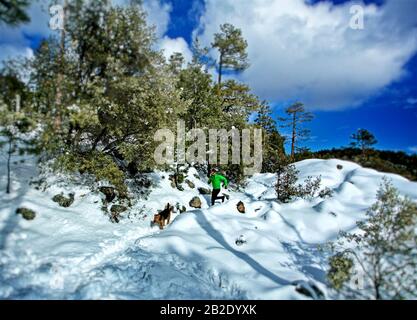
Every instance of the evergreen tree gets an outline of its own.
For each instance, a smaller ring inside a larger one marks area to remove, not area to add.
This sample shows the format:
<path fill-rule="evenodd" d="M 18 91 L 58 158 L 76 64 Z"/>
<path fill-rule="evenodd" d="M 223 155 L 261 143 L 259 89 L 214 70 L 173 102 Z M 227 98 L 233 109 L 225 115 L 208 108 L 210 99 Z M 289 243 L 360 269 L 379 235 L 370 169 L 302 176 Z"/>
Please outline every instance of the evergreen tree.
<path fill-rule="evenodd" d="M 221 32 L 215 34 L 213 42 L 211 46 L 219 51 L 219 59 L 217 63 L 218 67 L 218 85 L 221 86 L 223 73 L 228 70 L 239 71 L 243 71 L 247 69 L 249 65 L 248 60 L 248 56 L 246 51 L 248 45 L 245 39 L 243 38 L 241 30 L 228 23 L 227 23 L 220 26 Z"/>
<path fill-rule="evenodd" d="M 285 155 L 281 154 L 278 162 L 276 166 L 277 181 L 275 185 L 276 192 L 278 201 L 283 203 L 287 203 L 294 199 L 298 194 L 298 190 L 297 183 L 299 171 L 296 168 Z"/>
<path fill-rule="evenodd" d="M 6 66 L 0 71 L 0 102 L 3 106 L 4 110 L 2 110 L 3 112 L 10 111 L 16 111 L 16 107 L 20 108 L 25 105 L 28 100 L 30 100 L 30 93 L 27 87 L 23 81 L 19 77 L 16 73 L 15 67 L 21 67 L 21 65 L 15 66 L 10 65 L 11 61 L 6 62 Z M 19 104 L 19 106 L 16 105 Z"/>
<path fill-rule="evenodd" d="M 259 127 L 263 129 L 263 172 L 276 172 L 280 159 L 280 155 L 285 154 L 284 145 L 284 138 L 280 134 L 277 128 L 276 122 L 274 120 L 272 116 L 272 112 L 269 105 L 265 102 L 263 102 L 257 112 L 257 116 L 255 120 L 255 124 Z"/>
<path fill-rule="evenodd" d="M 360 232 L 351 234 L 342 232 L 337 242 L 329 244 L 334 254 L 330 261 L 330 269 L 328 273 L 329 282 L 344 298 L 387 299 L 415 299 L 417 291 L 417 205 L 409 199 L 401 197 L 389 180 L 385 178 L 377 194 L 377 200 L 367 213 L 368 220 L 357 223 Z M 360 290 L 348 282 L 354 277 L 361 286 Z"/>
<path fill-rule="evenodd" d="M 250 92 L 250 88 L 246 85 L 238 82 L 234 80 L 227 80 L 223 85 L 220 91 L 220 98 L 221 108 L 224 115 L 228 117 L 227 122 L 239 128 L 247 124 L 249 117 L 252 113 L 257 111 L 260 105 L 259 99 L 254 95 Z"/>
<path fill-rule="evenodd" d="M 174 75 L 178 76 L 183 68 L 184 63 L 185 61 L 184 57 L 181 53 L 177 52 L 176 52 L 170 56 L 169 63 L 170 69 L 174 74 Z"/>
<path fill-rule="evenodd" d="M 354 147 L 360 148 L 362 153 L 362 157 L 364 158 L 368 156 L 369 156 L 369 151 L 372 147 L 374 145 L 378 142 L 377 141 L 375 137 L 372 133 L 365 129 L 358 129 L 357 133 L 352 134 L 351 139 L 353 140 L 351 144 Z"/>
<path fill-rule="evenodd" d="M 29 103 L 28 91 L 25 85 L 14 73 L 12 69 L 8 68 L 2 70 L 0 77 L 0 135 L 3 139 L 0 140 L 0 152 L 5 146 L 5 161 L 7 176 L 6 193 L 11 193 L 13 157 L 17 155 L 22 155 L 36 151 L 31 140 L 24 135 L 33 128 L 34 123 L 30 118 L 25 115 L 25 111 L 29 111 L 29 107 L 25 106 Z"/>
<path fill-rule="evenodd" d="M 121 194 L 126 194 L 124 179 L 127 175 L 153 167 L 153 132 L 158 128 L 173 127 L 179 114 L 186 113 L 187 101 L 181 98 L 179 89 L 174 86 L 175 80 L 173 74 L 165 64 L 161 53 L 154 50 L 155 39 L 152 28 L 147 27 L 145 14 L 141 7 L 135 4 L 125 7 L 112 7 L 106 2 L 74 0 L 68 2 L 65 39 L 65 58 L 61 57 L 62 47 L 58 39 L 48 38 L 36 53 L 33 66 L 32 83 L 35 90 L 37 108 L 44 113 L 46 120 L 43 127 L 42 145 L 46 147 L 50 156 L 57 159 L 57 168 L 94 174 L 100 180 L 108 180 L 116 186 Z M 60 102 L 61 128 L 58 133 L 54 125 L 57 94 L 61 95 Z M 57 77 L 63 71 L 58 90 Z M 60 66 L 63 60 L 66 68 Z"/>
<path fill-rule="evenodd" d="M 195 58 L 185 69 L 180 72 L 177 84 L 177 88 L 181 91 L 181 96 L 183 100 L 191 102 L 184 116 L 187 129 L 200 128 L 215 128 L 219 127 L 219 123 L 215 123 L 221 116 L 221 111 L 219 105 L 218 98 L 215 94 L 211 77 L 207 71 L 203 70 L 202 65 Z"/>
<path fill-rule="evenodd" d="M 288 116 L 287 118 L 281 117 L 278 119 L 284 123 L 281 127 L 286 128 L 290 128 L 291 132 L 291 159 L 294 160 L 295 156 L 295 152 L 299 141 L 307 140 L 310 134 L 310 130 L 302 128 L 301 126 L 303 123 L 311 121 L 313 118 L 313 113 L 306 111 L 304 106 L 301 102 L 297 102 L 286 109 L 285 112 Z"/>
<path fill-rule="evenodd" d="M 0 0 L 0 23 L 2 22 L 13 26 L 17 25 L 21 23 L 26 23 L 30 21 L 29 17 L 25 11 L 30 4 L 30 0 Z"/>

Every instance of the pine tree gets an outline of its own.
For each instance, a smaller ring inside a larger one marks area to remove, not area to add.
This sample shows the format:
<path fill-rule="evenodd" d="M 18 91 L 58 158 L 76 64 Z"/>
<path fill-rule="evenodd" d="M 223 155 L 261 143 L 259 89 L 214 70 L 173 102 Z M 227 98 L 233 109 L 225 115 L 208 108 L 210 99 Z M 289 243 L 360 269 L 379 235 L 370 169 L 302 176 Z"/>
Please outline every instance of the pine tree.
<path fill-rule="evenodd" d="M 30 4 L 30 0 L 0 0 L 0 21 L 13 26 L 17 25 L 21 23 L 26 23 L 30 21 L 29 17 L 25 11 Z"/>
<path fill-rule="evenodd" d="M 185 61 L 184 57 L 181 53 L 177 52 L 176 52 L 170 56 L 169 62 L 170 70 L 177 76 L 179 75 L 183 67 Z"/>
<path fill-rule="evenodd" d="M 5 160 L 7 176 L 6 193 L 11 193 L 12 178 L 13 156 L 20 155 L 36 151 L 31 140 L 24 135 L 33 127 L 34 122 L 25 115 L 25 111 L 30 111 L 25 107 L 29 100 L 27 96 L 27 89 L 23 82 L 8 70 L 2 70 L 3 75 L 0 76 L 0 85 L 2 90 L 0 92 L 0 136 L 4 138 L 0 140 L 0 150 L 5 146 Z"/>
<path fill-rule="evenodd" d="M 218 127 L 219 123 L 213 123 L 213 120 L 221 118 L 221 112 L 218 100 L 214 93 L 212 80 L 210 74 L 202 68 L 202 65 L 195 58 L 185 69 L 181 70 L 178 78 L 177 87 L 181 92 L 182 99 L 191 102 L 183 118 L 185 120 L 187 129 L 200 128 L 214 128 Z"/>
<path fill-rule="evenodd" d="M 153 132 L 159 128 L 174 127 L 179 114 L 187 110 L 187 101 L 181 98 L 179 89 L 175 87 L 174 74 L 165 63 L 161 52 L 155 50 L 153 29 L 146 26 L 146 17 L 142 8 L 136 4 L 125 7 L 111 7 L 108 2 L 74 0 L 68 2 L 65 39 L 65 57 L 61 58 L 62 46 L 59 40 L 53 38 L 47 39 L 36 53 L 33 66 L 32 81 L 35 92 L 37 109 L 44 113 L 46 121 L 43 125 L 42 143 L 49 155 L 56 159 L 56 168 L 93 174 L 100 180 L 107 180 L 116 186 L 121 194 L 126 195 L 125 177 L 153 167 Z M 56 113 L 51 107 L 56 105 L 57 93 L 59 93 L 61 125 L 58 135 L 54 123 Z M 57 90 L 57 75 L 61 75 L 60 89 Z M 66 68 L 59 66 L 63 60 Z"/>
<path fill-rule="evenodd" d="M 228 70 L 237 71 L 244 71 L 249 67 L 247 51 L 246 53 L 248 45 L 245 39 L 243 38 L 241 30 L 228 23 L 227 23 L 220 26 L 221 32 L 215 34 L 213 42 L 211 46 L 219 51 L 219 59 L 217 63 L 218 67 L 218 85 L 221 86 L 223 73 Z"/>
<path fill-rule="evenodd" d="M 246 84 L 240 83 L 234 80 L 229 80 L 224 82 L 223 86 L 220 91 L 220 100 L 221 104 L 222 112 L 229 117 L 228 122 L 231 123 L 234 121 L 233 125 L 240 128 L 243 124 L 247 123 L 250 115 L 254 112 L 258 110 L 260 103 L 258 98 L 250 92 L 250 88 Z M 236 120 L 240 120 L 242 125 L 238 124 Z"/>
<path fill-rule="evenodd" d="M 287 203 L 294 199 L 298 194 L 298 188 L 297 183 L 299 171 L 296 168 L 285 155 L 281 154 L 278 162 L 276 166 L 277 182 L 276 180 L 275 188 L 278 201 L 283 203 Z"/>
<path fill-rule="evenodd" d="M 313 117 L 312 113 L 305 110 L 304 104 L 297 102 L 286 109 L 285 112 L 288 116 L 287 118 L 280 117 L 278 120 L 284 123 L 281 127 L 286 128 L 290 128 L 291 132 L 291 158 L 293 161 L 295 157 L 295 153 L 298 142 L 308 139 L 310 134 L 310 130 L 302 128 L 301 125 L 306 122 L 312 121 Z"/>
<path fill-rule="evenodd" d="M 369 156 L 369 151 L 372 147 L 374 145 L 378 142 L 377 141 L 375 137 L 372 133 L 365 129 L 358 129 L 357 133 L 352 134 L 351 139 L 353 140 L 351 144 L 353 147 L 357 147 L 361 149 L 363 159 L 364 159 Z"/>
<path fill-rule="evenodd" d="M 328 275 L 329 282 L 341 295 L 347 298 L 384 299 L 415 299 L 417 291 L 417 205 L 409 199 L 401 197 L 390 181 L 385 178 L 377 194 L 377 200 L 367 212 L 367 220 L 356 223 L 361 232 L 351 233 L 342 232 L 337 242 L 329 244 L 334 254 L 330 261 L 330 269 Z M 348 281 L 355 277 L 362 286 L 358 289 Z"/>
<path fill-rule="evenodd" d="M 263 102 L 257 112 L 257 116 L 255 120 L 255 124 L 263 129 L 263 172 L 276 172 L 280 159 L 280 154 L 285 154 L 284 145 L 284 138 L 280 134 L 277 128 L 276 122 L 274 120 L 272 116 L 272 112 L 270 106 L 265 102 Z"/>

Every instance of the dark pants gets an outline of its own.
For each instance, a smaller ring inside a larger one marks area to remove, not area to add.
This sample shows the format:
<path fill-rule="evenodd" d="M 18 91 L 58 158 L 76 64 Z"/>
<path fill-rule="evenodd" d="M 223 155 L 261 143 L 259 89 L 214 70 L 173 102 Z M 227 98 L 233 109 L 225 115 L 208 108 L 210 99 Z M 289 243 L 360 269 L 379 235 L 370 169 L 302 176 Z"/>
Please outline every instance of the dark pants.
<path fill-rule="evenodd" d="M 224 202 L 225 197 L 224 196 L 220 197 L 218 197 L 219 192 L 220 194 L 221 189 L 213 189 L 211 199 L 211 205 L 213 206 L 215 204 L 215 200 L 220 199 Z"/>

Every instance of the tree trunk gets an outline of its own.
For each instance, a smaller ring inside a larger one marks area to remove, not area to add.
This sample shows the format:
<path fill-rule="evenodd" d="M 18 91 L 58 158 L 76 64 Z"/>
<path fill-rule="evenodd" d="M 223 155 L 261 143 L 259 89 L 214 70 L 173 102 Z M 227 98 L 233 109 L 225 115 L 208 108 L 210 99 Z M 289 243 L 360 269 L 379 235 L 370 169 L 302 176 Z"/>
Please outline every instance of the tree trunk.
<path fill-rule="evenodd" d="M 218 82 L 219 88 L 220 88 L 222 81 L 223 64 L 223 52 L 220 53 L 219 65 L 219 69 Z"/>
<path fill-rule="evenodd" d="M 65 0 L 64 3 L 63 29 L 61 31 L 60 47 L 59 68 L 60 70 L 57 76 L 57 87 L 55 105 L 56 111 L 54 123 L 54 127 L 56 131 L 60 131 L 62 123 L 62 103 L 63 91 L 62 84 L 64 76 L 63 75 L 65 48 L 65 17 L 67 5 L 67 0 Z"/>
<path fill-rule="evenodd" d="M 379 283 L 376 283 L 375 286 L 375 298 L 376 300 L 380 300 L 382 299 L 381 296 L 379 287 Z"/>
<path fill-rule="evenodd" d="M 9 194 L 10 194 L 11 184 L 11 162 L 12 150 L 13 142 L 12 144 L 13 139 L 11 136 L 9 139 L 9 146 L 7 162 L 7 182 L 6 193 Z"/>
<path fill-rule="evenodd" d="M 296 133 L 296 113 L 293 114 L 292 132 L 292 136 L 291 151 L 291 159 L 294 160 L 295 156 L 295 151 Z"/>

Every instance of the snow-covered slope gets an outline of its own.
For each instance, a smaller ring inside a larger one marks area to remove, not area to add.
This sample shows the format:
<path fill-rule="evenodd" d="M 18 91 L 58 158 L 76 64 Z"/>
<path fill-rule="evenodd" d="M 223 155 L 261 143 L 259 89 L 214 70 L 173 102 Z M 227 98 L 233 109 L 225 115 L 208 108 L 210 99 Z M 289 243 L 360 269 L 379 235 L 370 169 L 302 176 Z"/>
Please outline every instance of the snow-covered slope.
<path fill-rule="evenodd" d="M 347 162 L 336 160 L 308 160 L 297 164 L 301 181 L 308 176 L 323 175 L 323 185 L 335 190 L 333 196 L 327 199 L 300 200 L 284 205 L 274 201 L 274 174 L 259 174 L 249 180 L 244 192 L 230 192 L 231 198 L 228 202 L 208 208 L 209 196 L 200 196 L 203 209 L 193 210 L 188 205 L 191 198 L 198 195 L 197 187 L 208 187 L 205 180 L 197 178 L 197 172 L 192 168 L 187 177 L 197 185 L 192 189 L 185 185 L 184 192 L 171 188 L 167 173 L 155 173 L 150 176 L 156 184 L 147 200 L 137 202 L 127 217 L 118 224 L 112 224 L 100 209 L 102 195 L 90 192 L 87 188 L 76 188 L 64 180 L 43 191 L 29 186 L 28 181 L 36 175 L 34 158 L 20 165 L 15 172 L 16 181 L 11 195 L 4 194 L 5 172 L 0 170 L 0 298 L 13 299 L 225 299 L 303 299 L 307 297 L 295 291 L 295 284 L 313 283 L 330 298 L 325 282 L 326 256 L 317 249 L 318 244 L 334 239 L 339 231 L 353 229 L 357 220 L 363 219 L 367 209 L 375 200 L 376 192 L 384 174 Z M 173 222 L 163 231 L 149 226 L 153 215 L 167 203 L 186 205 L 188 211 L 183 214 L 176 213 Z M 401 193 L 417 200 L 417 184 L 395 175 L 387 175 Z M 60 191 L 75 192 L 75 203 L 65 210 L 50 199 Z M 36 220 L 27 221 L 16 215 L 15 210 L 21 206 L 36 210 Z M 246 214 L 240 214 L 235 207 L 240 200 L 246 205 Z"/>

